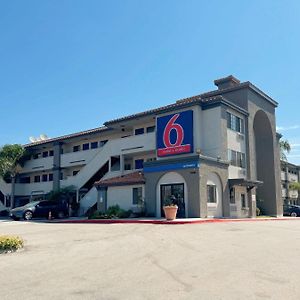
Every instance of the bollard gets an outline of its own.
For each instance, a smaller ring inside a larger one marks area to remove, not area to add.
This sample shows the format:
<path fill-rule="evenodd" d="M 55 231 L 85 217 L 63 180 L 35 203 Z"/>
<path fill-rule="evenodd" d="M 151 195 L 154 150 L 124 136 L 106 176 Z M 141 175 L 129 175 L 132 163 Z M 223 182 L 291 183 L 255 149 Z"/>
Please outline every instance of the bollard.
<path fill-rule="evenodd" d="M 51 210 L 50 212 L 49 210 L 48 220 L 51 220 L 52 218 Z"/>

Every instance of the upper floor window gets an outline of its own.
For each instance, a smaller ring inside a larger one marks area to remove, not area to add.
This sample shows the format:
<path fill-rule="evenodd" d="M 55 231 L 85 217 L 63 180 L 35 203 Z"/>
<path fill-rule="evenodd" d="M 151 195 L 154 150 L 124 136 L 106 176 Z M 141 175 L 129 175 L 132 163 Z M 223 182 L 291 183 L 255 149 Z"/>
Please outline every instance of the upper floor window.
<path fill-rule="evenodd" d="M 98 148 L 98 142 L 91 142 L 91 149 L 95 149 Z"/>
<path fill-rule="evenodd" d="M 41 154 L 42 153 L 36 153 L 34 154 L 33 155 L 33 159 L 37 159 L 40 158 Z"/>
<path fill-rule="evenodd" d="M 54 151 L 52 150 L 49 151 L 49 156 L 54 156 Z"/>
<path fill-rule="evenodd" d="M 49 178 L 48 176 L 49 180 L 49 181 L 53 181 L 53 173 L 49 173 Z"/>
<path fill-rule="evenodd" d="M 30 176 L 25 176 L 27 177 L 21 177 L 20 179 L 20 183 L 30 183 Z"/>
<path fill-rule="evenodd" d="M 99 142 L 99 146 L 102 147 L 109 141 L 107 140 L 103 140 Z"/>
<path fill-rule="evenodd" d="M 142 169 L 143 167 L 144 160 L 142 159 L 138 159 L 136 160 L 135 161 L 135 169 Z"/>
<path fill-rule="evenodd" d="M 90 144 L 88 143 L 86 143 L 82 145 L 82 150 L 89 150 L 89 148 Z"/>
<path fill-rule="evenodd" d="M 42 177 L 42 181 L 45 182 L 48 180 L 48 175 L 47 174 L 43 174 Z"/>
<path fill-rule="evenodd" d="M 156 131 L 155 130 L 155 126 L 150 126 L 146 128 L 146 132 L 149 133 Z"/>
<path fill-rule="evenodd" d="M 135 129 L 135 135 L 139 135 L 144 134 L 144 128 L 139 128 Z"/>
<path fill-rule="evenodd" d="M 40 182 L 40 175 L 36 175 L 35 177 L 34 175 L 34 182 Z"/>
<path fill-rule="evenodd" d="M 43 159 L 44 158 L 49 156 L 49 155 L 48 151 L 44 151 L 42 154 Z"/>
<path fill-rule="evenodd" d="M 246 159 L 245 154 L 240 152 L 228 149 L 228 159 L 231 165 L 243 168 L 246 168 Z"/>
<path fill-rule="evenodd" d="M 77 146 L 73 146 L 73 152 L 76 152 L 80 151 L 80 145 L 75 145 Z"/>
<path fill-rule="evenodd" d="M 228 112 L 227 113 L 227 128 L 228 128 L 237 132 L 244 133 L 244 120 Z"/>

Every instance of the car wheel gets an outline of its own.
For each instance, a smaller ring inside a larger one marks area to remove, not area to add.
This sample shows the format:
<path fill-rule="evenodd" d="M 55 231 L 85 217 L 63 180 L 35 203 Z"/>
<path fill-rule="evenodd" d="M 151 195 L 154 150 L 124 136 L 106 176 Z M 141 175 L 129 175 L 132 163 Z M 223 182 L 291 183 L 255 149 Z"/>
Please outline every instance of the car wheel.
<path fill-rule="evenodd" d="M 61 219 L 65 217 L 65 215 L 63 211 L 59 211 L 57 215 L 59 219 Z"/>
<path fill-rule="evenodd" d="M 297 217 L 297 212 L 293 212 L 295 211 L 291 212 L 290 216 L 291 214 L 291 217 Z"/>
<path fill-rule="evenodd" d="M 24 214 L 24 219 L 27 220 L 31 220 L 33 216 L 33 213 L 30 211 L 26 211 Z"/>

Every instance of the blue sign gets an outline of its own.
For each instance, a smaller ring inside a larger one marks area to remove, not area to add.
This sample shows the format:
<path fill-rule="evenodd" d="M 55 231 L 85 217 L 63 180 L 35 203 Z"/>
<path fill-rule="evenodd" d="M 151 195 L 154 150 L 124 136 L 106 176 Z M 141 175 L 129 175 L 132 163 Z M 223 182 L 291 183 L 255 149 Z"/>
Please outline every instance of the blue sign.
<path fill-rule="evenodd" d="M 150 166 L 145 166 L 143 170 L 146 173 L 153 172 L 168 171 L 182 169 L 198 168 L 199 166 L 199 161 L 195 160 L 196 161 L 184 162 L 169 164 L 165 164 Z"/>
<path fill-rule="evenodd" d="M 157 118 L 157 156 L 162 157 L 193 152 L 193 113 L 192 109 L 187 111 L 181 112 Z"/>

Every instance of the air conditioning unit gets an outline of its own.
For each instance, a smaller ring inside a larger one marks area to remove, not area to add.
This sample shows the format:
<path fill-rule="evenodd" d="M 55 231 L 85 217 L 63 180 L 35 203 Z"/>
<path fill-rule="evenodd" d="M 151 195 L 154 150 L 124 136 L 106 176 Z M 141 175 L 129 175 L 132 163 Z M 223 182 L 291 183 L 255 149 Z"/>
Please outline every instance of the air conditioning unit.
<path fill-rule="evenodd" d="M 239 175 L 241 176 L 245 176 L 246 174 L 246 170 L 244 169 L 240 170 L 239 171 Z"/>
<path fill-rule="evenodd" d="M 242 140 L 243 142 L 244 138 L 244 135 L 240 134 L 238 134 L 238 140 Z"/>

